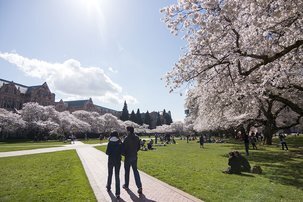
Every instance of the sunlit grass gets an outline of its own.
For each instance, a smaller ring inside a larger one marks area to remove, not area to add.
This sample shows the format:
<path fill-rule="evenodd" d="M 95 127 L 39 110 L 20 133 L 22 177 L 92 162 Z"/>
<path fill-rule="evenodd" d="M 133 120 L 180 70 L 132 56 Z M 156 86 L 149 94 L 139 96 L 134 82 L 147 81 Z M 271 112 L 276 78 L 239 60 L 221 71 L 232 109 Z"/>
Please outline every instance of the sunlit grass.
<path fill-rule="evenodd" d="M 228 175 L 221 172 L 227 168 L 227 153 L 236 149 L 244 155 L 244 145 L 242 142 L 237 144 L 205 144 L 205 149 L 199 148 L 199 144 L 194 141 L 187 142 L 178 140 L 176 145 L 169 145 L 165 147 L 158 147 L 152 151 L 140 151 L 138 165 L 139 169 L 165 182 L 197 197 L 206 201 L 300 201 L 303 197 L 303 155 L 302 143 L 303 137 L 290 137 L 286 139 L 289 142 L 290 152 L 284 151 L 275 145 L 271 146 L 263 146 L 259 145 L 260 150 L 251 150 L 248 158 L 252 166 L 260 165 L 264 171 L 261 175 L 246 173 L 242 175 Z M 107 146 L 97 147 L 104 151 Z M 297 138 L 296 142 L 291 138 Z"/>
<path fill-rule="evenodd" d="M 6 142 L 0 142 L 0 152 L 15 151 L 22 150 L 26 150 L 43 148 L 56 147 L 65 145 L 68 144 L 61 141 L 43 141 L 39 142 L 29 141 L 8 141 Z"/>
<path fill-rule="evenodd" d="M 101 140 L 97 138 L 90 138 L 86 140 L 84 139 L 79 139 L 79 141 L 83 142 L 85 144 L 95 144 L 104 143 L 108 142 L 108 139 L 105 139 Z"/>
<path fill-rule="evenodd" d="M 63 151 L 61 152 L 29 155 L 25 156 L 0 158 L 0 174 L 1 178 L 0 189 L 0 201 L 96 201 L 95 197 L 86 176 L 80 160 L 75 151 Z"/>

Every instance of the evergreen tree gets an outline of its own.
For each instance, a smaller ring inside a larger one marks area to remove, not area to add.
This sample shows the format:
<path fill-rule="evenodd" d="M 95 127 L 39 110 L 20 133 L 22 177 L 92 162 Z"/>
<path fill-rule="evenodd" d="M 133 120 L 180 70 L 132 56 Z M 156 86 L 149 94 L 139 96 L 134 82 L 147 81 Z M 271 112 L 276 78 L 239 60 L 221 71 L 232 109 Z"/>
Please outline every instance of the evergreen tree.
<path fill-rule="evenodd" d="M 164 108 L 162 116 L 163 117 L 162 122 L 162 124 L 167 124 L 168 125 L 166 122 L 166 118 L 165 120 L 166 114 L 166 110 Z"/>
<path fill-rule="evenodd" d="M 165 124 L 169 125 L 173 122 L 171 117 L 171 113 L 169 110 L 167 114 L 164 108 L 163 112 L 163 116 Z"/>
<path fill-rule="evenodd" d="M 160 114 L 158 111 L 157 115 L 156 126 L 161 126 L 162 124 Z"/>
<path fill-rule="evenodd" d="M 134 114 L 134 110 L 132 110 L 130 117 L 130 121 L 137 123 L 137 118 L 135 112 Z"/>
<path fill-rule="evenodd" d="M 140 111 L 141 110 L 137 109 L 136 118 L 137 118 L 137 122 L 136 123 L 140 125 L 144 124 L 143 123 L 143 122 Z"/>
<path fill-rule="evenodd" d="M 151 119 L 149 112 L 147 111 L 145 114 L 144 119 L 144 123 L 148 125 L 149 125 L 149 127 L 150 129 Z"/>
<path fill-rule="evenodd" d="M 123 122 L 124 121 L 129 120 L 129 114 L 126 101 L 124 103 L 123 111 L 122 109 L 122 114 L 120 118 Z"/>

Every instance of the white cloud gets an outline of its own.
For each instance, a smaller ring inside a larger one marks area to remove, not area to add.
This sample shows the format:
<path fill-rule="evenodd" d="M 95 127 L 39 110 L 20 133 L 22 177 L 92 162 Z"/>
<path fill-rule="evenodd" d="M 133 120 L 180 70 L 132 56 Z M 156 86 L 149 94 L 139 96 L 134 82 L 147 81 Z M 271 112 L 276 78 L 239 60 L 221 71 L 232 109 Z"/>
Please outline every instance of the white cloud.
<path fill-rule="evenodd" d="M 105 74 L 104 70 L 98 67 L 83 67 L 79 61 L 72 59 L 67 60 L 62 63 L 50 63 L 42 60 L 26 58 L 16 53 L 0 53 L 0 58 L 18 66 L 20 70 L 29 76 L 39 78 L 45 80 L 54 92 L 58 92 L 64 96 L 64 98 L 79 98 L 86 99 L 90 97 L 107 103 L 123 103 L 126 97 L 131 102 L 137 103 L 137 99 L 129 95 L 124 95 L 121 86 L 114 82 Z"/>
<path fill-rule="evenodd" d="M 118 70 L 116 70 L 111 67 L 109 67 L 108 70 L 113 73 L 118 73 Z"/>

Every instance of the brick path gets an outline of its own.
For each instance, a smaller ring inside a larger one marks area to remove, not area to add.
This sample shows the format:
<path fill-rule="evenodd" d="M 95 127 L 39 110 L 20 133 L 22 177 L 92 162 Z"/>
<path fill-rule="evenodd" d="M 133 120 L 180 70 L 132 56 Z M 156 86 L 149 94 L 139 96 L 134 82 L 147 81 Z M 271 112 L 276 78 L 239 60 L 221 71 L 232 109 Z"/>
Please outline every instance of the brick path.
<path fill-rule="evenodd" d="M 106 154 L 92 147 L 96 145 L 89 145 L 81 143 L 76 141 L 76 144 L 63 147 L 48 148 L 42 149 L 29 150 L 9 152 L 0 152 L 0 157 L 19 155 L 26 155 L 30 154 L 52 152 L 65 150 L 76 149 L 78 155 L 81 160 L 83 166 L 91 186 L 98 201 L 102 202 L 109 201 L 116 201 L 114 194 L 115 192 L 115 184 L 114 175 L 113 173 L 112 186 L 112 192 L 107 192 L 105 187 L 107 179 L 107 158 Z M 202 201 L 194 197 L 163 182 L 145 173 L 140 171 L 140 175 L 143 187 L 143 194 L 140 198 L 137 192 L 137 188 L 135 184 L 133 174 L 131 170 L 130 174 L 130 178 L 129 191 L 124 190 L 122 186 L 124 182 L 124 165 L 122 161 L 120 172 L 121 197 L 120 201 L 142 201 L 151 202 L 155 201 L 164 202 L 185 202 Z"/>

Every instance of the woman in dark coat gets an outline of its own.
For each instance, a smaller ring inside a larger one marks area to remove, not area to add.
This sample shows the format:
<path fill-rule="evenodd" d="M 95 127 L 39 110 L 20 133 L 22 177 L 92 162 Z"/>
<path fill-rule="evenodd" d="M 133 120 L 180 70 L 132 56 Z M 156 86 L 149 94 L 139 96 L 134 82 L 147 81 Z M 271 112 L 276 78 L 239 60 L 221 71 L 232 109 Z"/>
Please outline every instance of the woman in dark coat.
<path fill-rule="evenodd" d="M 118 133 L 116 132 L 112 132 L 109 139 L 109 144 L 108 142 L 106 153 L 108 156 L 108 172 L 107 187 L 106 185 L 107 191 L 110 191 L 111 189 L 112 176 L 113 172 L 113 168 L 115 168 L 115 176 L 116 192 L 116 196 L 119 200 L 120 196 L 120 180 L 119 175 L 121 164 L 121 149 L 122 145 L 121 141 L 118 136 Z"/>

